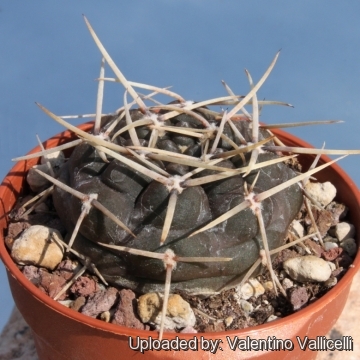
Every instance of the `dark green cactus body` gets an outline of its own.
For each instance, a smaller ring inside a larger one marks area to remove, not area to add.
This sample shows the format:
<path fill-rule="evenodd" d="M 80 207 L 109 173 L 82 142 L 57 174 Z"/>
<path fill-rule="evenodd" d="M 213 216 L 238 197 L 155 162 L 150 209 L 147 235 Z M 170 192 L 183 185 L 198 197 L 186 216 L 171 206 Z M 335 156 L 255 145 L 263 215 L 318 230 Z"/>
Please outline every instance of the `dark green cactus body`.
<path fill-rule="evenodd" d="M 82 144 L 77 147 L 61 171 L 60 180 L 85 194 L 97 193 L 99 201 L 120 219 L 136 236 L 136 239 L 96 209 L 92 208 L 82 225 L 73 247 L 83 254 L 89 256 L 108 281 L 143 292 L 163 290 L 165 271 L 162 261 L 120 252 L 112 252 L 97 245 L 95 241 L 163 253 L 169 247 L 179 256 L 233 257 L 231 262 L 189 263 L 178 263 L 172 274 L 172 290 L 182 290 L 192 293 L 212 293 L 240 280 L 247 270 L 258 258 L 262 243 L 258 222 L 251 209 L 242 211 L 227 220 L 208 230 L 188 237 L 194 232 L 240 203 L 244 200 L 244 181 L 251 185 L 258 171 L 254 171 L 244 178 L 241 174 L 201 186 L 187 187 L 179 194 L 173 219 L 168 237 L 163 245 L 159 245 L 170 193 L 166 187 L 117 160 L 109 159 L 109 163 L 104 163 L 90 145 Z M 303 197 L 300 187 L 296 183 L 262 202 L 262 211 L 270 249 L 283 245 L 288 226 L 300 210 Z M 53 198 L 58 213 L 71 235 L 81 210 L 81 201 L 56 186 Z M 201 147 L 197 139 L 175 133 L 168 133 L 158 138 L 157 147 L 168 151 L 187 154 L 196 157 L 201 156 Z M 279 163 L 262 168 L 253 192 L 260 193 L 277 185 L 295 176 L 295 172 L 283 163 Z M 191 170 L 190 166 L 156 160 L 156 165 L 176 176 L 181 176 Z M 171 119 L 171 126 L 203 128 L 194 118 L 183 114 Z M 244 162 L 239 156 L 220 162 L 217 166 L 232 168 L 245 167 L 249 154 Z M 251 138 L 251 130 L 247 121 L 237 121 L 235 125 L 248 142 Z M 143 146 L 147 145 L 150 134 L 146 127 L 138 127 L 137 132 Z M 224 132 L 229 139 L 241 145 L 231 128 L 226 124 Z M 221 139 L 216 153 L 233 149 L 226 140 Z M 125 146 L 131 144 L 128 134 L 124 132 L 125 138 L 117 138 L 117 142 Z M 258 162 L 276 158 L 275 154 L 265 153 L 259 156 Z M 199 177 L 216 173 L 212 170 L 205 170 L 195 176 Z M 266 131 L 260 129 L 260 140 L 269 136 Z M 132 117 L 134 121 L 140 118 L 138 111 L 132 111 Z M 115 131 L 125 126 L 122 120 Z M 214 119 L 208 118 L 209 123 L 215 123 Z"/>

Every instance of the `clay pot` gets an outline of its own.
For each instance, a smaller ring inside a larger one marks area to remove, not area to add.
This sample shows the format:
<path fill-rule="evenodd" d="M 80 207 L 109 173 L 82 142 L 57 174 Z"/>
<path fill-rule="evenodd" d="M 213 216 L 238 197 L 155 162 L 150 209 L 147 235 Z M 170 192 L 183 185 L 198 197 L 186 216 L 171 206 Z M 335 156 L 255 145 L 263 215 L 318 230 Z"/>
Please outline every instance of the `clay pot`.
<path fill-rule="evenodd" d="M 139 345 L 137 337 L 148 340 L 149 337 L 157 338 L 157 332 L 140 331 L 103 322 L 83 315 L 65 307 L 43 293 L 24 277 L 11 258 L 5 246 L 3 236 L 6 231 L 10 212 L 25 186 L 25 173 L 38 159 L 18 162 L 7 175 L 0 188 L 0 255 L 6 267 L 11 289 L 16 305 L 32 330 L 40 359 L 108 359 L 130 358 L 137 356 L 147 359 L 158 358 L 164 359 L 173 358 L 206 359 L 212 356 L 204 347 L 209 339 L 222 341 L 216 353 L 216 358 L 221 359 L 241 358 L 272 359 L 315 359 L 317 352 L 308 350 L 305 352 L 300 349 L 296 336 L 303 340 L 305 336 L 312 338 L 325 335 L 333 326 L 340 315 L 346 302 L 353 277 L 360 267 L 360 254 L 357 255 L 353 265 L 335 287 L 320 299 L 303 309 L 291 315 L 276 321 L 251 328 L 235 331 L 200 334 L 182 334 L 164 333 L 164 339 L 175 339 L 179 335 L 186 340 L 196 339 L 198 351 L 194 351 L 190 348 L 187 352 L 181 351 L 145 351 L 145 357 L 129 347 L 129 337 L 132 338 L 132 347 Z M 331 181 L 338 190 L 337 200 L 346 204 L 350 211 L 350 220 L 356 227 L 357 243 L 360 244 L 360 195 L 356 185 L 338 165 L 334 164 L 316 175 L 319 181 Z M 286 345 L 294 344 L 294 350 L 276 351 L 243 351 L 238 348 L 232 350 L 228 341 L 234 342 L 235 338 L 245 339 L 273 339 L 292 340 Z M 291 135 L 281 131 L 274 131 L 281 140 L 290 146 L 300 146 L 309 147 L 310 145 Z M 45 148 L 53 147 L 71 140 L 74 136 L 67 131 L 47 140 Z M 306 170 L 314 157 L 311 156 L 301 156 L 300 160 Z M 91 123 L 79 126 L 87 132 L 91 127 Z M 324 156 L 320 161 L 325 162 L 330 160 Z M 31 152 L 40 151 L 39 146 Z"/>

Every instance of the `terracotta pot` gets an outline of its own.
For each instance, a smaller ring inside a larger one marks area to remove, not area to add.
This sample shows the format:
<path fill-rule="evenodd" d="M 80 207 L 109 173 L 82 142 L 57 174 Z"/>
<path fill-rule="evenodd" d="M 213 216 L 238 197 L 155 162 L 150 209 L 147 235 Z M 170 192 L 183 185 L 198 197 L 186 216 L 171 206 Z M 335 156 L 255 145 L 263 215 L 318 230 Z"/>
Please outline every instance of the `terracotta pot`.
<path fill-rule="evenodd" d="M 129 347 L 129 337 L 133 337 L 132 347 L 137 345 L 137 337 L 144 339 L 151 337 L 157 338 L 157 332 L 140 331 L 99 321 L 66 308 L 43 293 L 24 277 L 12 260 L 4 244 L 3 236 L 7 229 L 9 214 L 17 199 L 22 194 L 25 184 L 25 173 L 38 159 L 18 162 L 7 175 L 0 188 L 0 237 L 0 255 L 6 267 L 11 290 L 16 304 L 26 321 L 32 329 L 38 353 L 40 359 L 108 359 L 131 358 L 139 357 L 147 359 L 157 358 L 166 359 L 170 358 L 207 359 L 211 356 L 209 351 L 201 350 L 209 339 L 220 339 L 222 350 L 218 349 L 215 358 L 222 359 L 240 358 L 273 359 L 315 359 L 317 352 L 301 350 L 296 338 L 323 336 L 332 328 L 342 311 L 348 295 L 353 277 L 360 267 L 360 256 L 358 252 L 354 263 L 354 267 L 350 268 L 338 284 L 319 300 L 291 315 L 279 320 L 252 328 L 234 331 L 200 334 L 164 334 L 164 339 L 175 339 L 177 335 L 186 340 L 196 339 L 199 351 L 145 351 L 145 357 Z M 350 210 L 350 220 L 356 227 L 358 245 L 360 241 L 360 197 L 358 188 L 343 170 L 336 164 L 315 175 L 321 181 L 331 181 L 338 190 L 337 200 L 346 204 Z M 228 338 L 232 343 L 237 337 L 241 339 L 268 339 L 269 335 L 273 339 L 291 340 L 294 345 L 293 351 L 252 351 L 232 350 L 228 342 Z M 310 147 L 310 145 L 289 134 L 279 131 L 274 131 L 285 144 Z M 74 136 L 67 131 L 48 140 L 45 145 L 48 148 L 68 141 Z M 301 161 L 306 169 L 312 160 L 312 156 L 301 156 Z M 91 126 L 89 122 L 79 127 L 84 130 L 89 130 Z M 329 161 L 328 157 L 322 157 L 322 162 Z M 40 151 L 36 147 L 32 152 Z"/>

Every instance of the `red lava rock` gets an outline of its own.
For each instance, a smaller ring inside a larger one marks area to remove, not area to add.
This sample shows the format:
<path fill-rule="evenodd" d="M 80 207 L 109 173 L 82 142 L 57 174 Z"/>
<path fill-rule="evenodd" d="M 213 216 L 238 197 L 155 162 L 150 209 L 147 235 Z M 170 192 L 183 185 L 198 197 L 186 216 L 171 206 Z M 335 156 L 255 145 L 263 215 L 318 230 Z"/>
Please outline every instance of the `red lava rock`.
<path fill-rule="evenodd" d="M 70 290 L 73 293 L 78 296 L 88 296 L 95 293 L 99 291 L 99 287 L 96 281 L 93 279 L 86 276 L 80 276 L 71 287 Z"/>
<path fill-rule="evenodd" d="M 327 210 L 319 210 L 313 207 L 312 206 L 312 210 L 316 224 L 321 235 L 322 235 L 323 238 L 327 233 L 330 227 L 334 225 L 334 223 L 333 216 L 331 212 Z M 311 219 L 309 215 L 307 215 L 304 222 L 311 226 L 307 229 L 307 233 L 312 233 L 316 231 L 312 225 Z"/>
<path fill-rule="evenodd" d="M 123 289 L 119 291 L 120 296 L 120 300 L 118 304 L 113 318 L 112 323 L 126 326 L 131 328 L 144 330 L 145 325 L 140 321 L 136 312 L 136 297 L 134 292 L 127 289 Z"/>
<path fill-rule="evenodd" d="M 98 316 L 102 312 L 110 310 L 113 305 L 117 299 L 118 295 L 117 289 L 113 287 L 109 287 L 108 289 L 99 291 L 89 296 L 87 303 L 82 307 L 81 312 L 82 313 L 89 316 L 94 318 Z"/>
<path fill-rule="evenodd" d="M 31 226 L 28 222 L 9 222 L 8 232 L 5 238 L 5 243 L 7 247 L 11 250 L 14 240 L 25 230 Z"/>
<path fill-rule="evenodd" d="M 70 260 L 63 260 L 58 266 L 56 269 L 55 274 L 60 276 L 67 280 L 71 279 L 75 274 L 75 270 L 78 266 L 78 264 Z"/>
<path fill-rule="evenodd" d="M 39 268 L 35 266 L 31 265 L 27 265 L 26 267 L 25 265 L 22 271 L 22 272 L 29 281 L 30 281 L 37 286 L 39 282 L 40 276 L 39 272 Z"/>
<path fill-rule="evenodd" d="M 309 299 L 309 295 L 308 295 L 305 287 L 297 287 L 291 289 L 289 299 L 292 305 L 294 310 L 298 310 L 302 308 L 307 303 Z"/>
<path fill-rule="evenodd" d="M 322 253 L 322 257 L 326 260 L 328 261 L 332 261 L 336 259 L 343 253 L 343 249 L 340 247 L 336 247 Z M 351 261 L 352 263 L 352 260 Z"/>
<path fill-rule="evenodd" d="M 326 210 L 330 211 L 332 213 L 333 219 L 333 225 L 335 225 L 347 215 L 348 209 L 344 204 L 333 202 L 331 202 L 326 208 Z"/>
<path fill-rule="evenodd" d="M 304 241 L 304 244 L 310 248 L 314 254 L 315 256 L 320 257 L 323 251 L 322 247 L 314 241 L 310 239 L 308 239 Z"/>
<path fill-rule="evenodd" d="M 43 269 L 39 269 L 40 278 L 39 281 L 39 289 L 43 291 L 47 294 L 52 298 L 54 298 L 59 292 L 63 287 L 65 285 L 66 281 L 64 278 L 54 274 L 49 273 Z M 65 293 L 57 300 L 64 300 L 66 297 L 66 293 Z"/>

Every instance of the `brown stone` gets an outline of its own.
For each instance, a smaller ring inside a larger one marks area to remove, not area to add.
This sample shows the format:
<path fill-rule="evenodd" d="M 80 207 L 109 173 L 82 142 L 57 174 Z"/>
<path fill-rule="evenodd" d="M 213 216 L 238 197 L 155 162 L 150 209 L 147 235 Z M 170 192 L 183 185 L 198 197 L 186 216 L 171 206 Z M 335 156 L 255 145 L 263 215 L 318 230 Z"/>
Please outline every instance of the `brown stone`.
<path fill-rule="evenodd" d="M 343 253 L 343 249 L 340 247 L 336 247 L 322 253 L 322 257 L 326 260 L 328 261 L 332 261 L 336 259 Z"/>
<path fill-rule="evenodd" d="M 81 296 L 77 298 L 76 299 L 72 304 L 72 305 L 69 307 L 75 311 L 80 311 L 80 310 L 82 307 L 86 302 L 86 298 L 82 296 Z"/>
<path fill-rule="evenodd" d="M 81 310 L 81 314 L 82 313 L 89 316 L 94 318 L 98 316 L 102 312 L 110 310 L 114 304 L 118 297 L 118 293 L 117 289 L 113 287 L 109 287 L 108 289 L 99 291 L 91 295 L 86 303 Z"/>
<path fill-rule="evenodd" d="M 112 323 L 125 326 L 131 328 L 144 330 L 145 326 L 140 320 L 136 312 L 137 300 L 134 292 L 127 289 L 123 289 L 119 291 L 120 296 L 120 300 L 118 304 L 113 318 Z"/>
<path fill-rule="evenodd" d="M 39 288 L 47 294 L 52 298 L 53 298 L 60 292 L 64 285 L 65 285 L 66 281 L 63 277 L 53 274 L 50 273 L 43 269 L 39 269 L 40 278 L 39 281 Z M 64 300 L 66 297 L 66 293 L 63 293 L 58 300 Z"/>
<path fill-rule="evenodd" d="M 60 276 L 64 278 L 66 280 L 68 280 L 72 278 L 76 272 L 77 266 L 78 268 L 78 263 L 70 260 L 63 260 L 58 266 L 56 269 L 55 274 Z"/>
<path fill-rule="evenodd" d="M 313 254 L 319 257 L 321 257 L 321 255 L 323 251 L 322 247 L 314 241 L 310 239 L 308 239 L 304 241 L 304 244 L 309 247 L 312 251 Z"/>
<path fill-rule="evenodd" d="M 97 292 L 99 289 L 98 283 L 92 278 L 85 276 L 80 276 L 71 287 L 70 290 L 73 293 L 78 296 L 88 296 Z"/>
<path fill-rule="evenodd" d="M 308 295 L 305 287 L 295 287 L 297 288 L 293 288 L 288 292 L 290 293 L 289 298 L 294 310 L 298 310 L 305 306 L 309 299 L 309 295 Z"/>
<path fill-rule="evenodd" d="M 348 208 L 343 204 L 335 202 L 331 202 L 326 208 L 326 210 L 330 211 L 332 213 L 333 219 L 333 225 L 336 225 L 341 220 L 345 217 L 348 211 Z"/>
<path fill-rule="evenodd" d="M 314 207 L 312 207 L 313 217 L 314 215 L 315 222 L 322 237 L 324 237 L 327 233 L 330 227 L 334 225 L 333 218 L 333 216 L 331 212 L 327 210 L 319 210 Z M 315 232 L 315 229 L 312 224 L 311 219 L 309 215 L 307 215 L 305 219 L 305 221 L 309 226 L 307 230 L 308 233 L 310 234 Z"/>
<path fill-rule="evenodd" d="M 22 272 L 28 280 L 32 282 L 33 284 L 38 285 L 40 277 L 39 268 L 35 266 L 31 265 L 27 265 L 29 266 L 24 266 Z"/>

